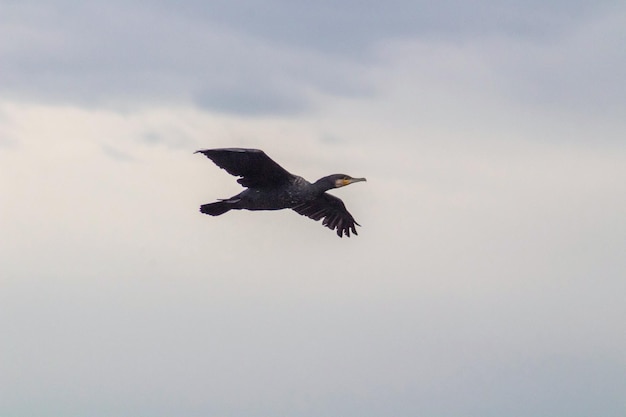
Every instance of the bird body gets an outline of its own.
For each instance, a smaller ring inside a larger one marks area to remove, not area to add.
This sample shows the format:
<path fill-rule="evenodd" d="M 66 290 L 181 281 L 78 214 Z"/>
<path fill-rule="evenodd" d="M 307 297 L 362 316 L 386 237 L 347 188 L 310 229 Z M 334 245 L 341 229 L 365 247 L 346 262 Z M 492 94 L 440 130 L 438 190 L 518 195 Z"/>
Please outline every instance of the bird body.
<path fill-rule="evenodd" d="M 327 190 L 347 185 L 354 182 L 365 181 L 365 178 L 355 178 L 342 174 L 336 174 L 324 177 L 312 183 L 299 176 L 291 174 L 271 159 L 262 151 L 256 149 L 227 148 L 202 150 L 195 152 L 204 154 L 217 165 L 233 175 L 241 177 L 237 181 L 247 189 L 230 198 L 202 205 L 199 210 L 205 214 L 216 216 L 223 214 L 230 210 L 271 210 L 290 209 L 315 220 L 323 219 L 323 225 L 337 231 L 338 237 L 349 236 L 351 231 L 356 234 L 356 222 L 341 200 L 327 193 Z"/>
<path fill-rule="evenodd" d="M 303 178 L 295 175 L 294 178 L 290 180 L 281 187 L 277 188 L 271 187 L 248 188 L 241 193 L 234 197 L 240 200 L 240 208 L 251 210 L 278 210 L 293 207 L 316 197 L 315 193 L 308 192 L 311 184 Z"/>

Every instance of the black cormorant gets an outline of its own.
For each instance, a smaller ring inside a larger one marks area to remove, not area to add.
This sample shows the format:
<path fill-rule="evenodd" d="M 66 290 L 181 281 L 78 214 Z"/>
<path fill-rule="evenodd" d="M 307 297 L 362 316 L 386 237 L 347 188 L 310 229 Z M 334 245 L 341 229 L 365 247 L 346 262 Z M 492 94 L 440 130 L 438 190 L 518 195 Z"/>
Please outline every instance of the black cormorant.
<path fill-rule="evenodd" d="M 312 183 L 299 176 L 291 174 L 267 156 L 262 150 L 237 148 L 199 150 L 195 153 L 201 153 L 232 175 L 241 177 L 237 181 L 247 189 L 233 197 L 202 205 L 199 210 L 205 214 L 217 216 L 234 209 L 259 210 L 278 210 L 288 208 L 317 221 L 321 219 L 324 226 L 336 231 L 339 237 L 345 235 L 349 237 L 351 232 L 357 235 L 356 225 L 359 225 L 347 210 L 343 202 L 338 198 L 326 193 L 327 190 L 366 180 L 365 178 L 355 178 L 342 174 L 336 174 L 324 177 Z"/>

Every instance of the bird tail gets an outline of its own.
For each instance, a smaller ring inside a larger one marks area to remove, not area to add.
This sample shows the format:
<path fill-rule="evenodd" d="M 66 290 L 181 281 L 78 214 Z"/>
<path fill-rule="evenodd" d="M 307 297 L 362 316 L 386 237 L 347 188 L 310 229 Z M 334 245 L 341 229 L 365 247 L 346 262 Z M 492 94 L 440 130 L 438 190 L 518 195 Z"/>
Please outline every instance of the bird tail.
<path fill-rule="evenodd" d="M 232 209 L 236 209 L 238 207 L 234 204 L 240 200 L 227 199 L 229 200 L 222 200 L 217 202 L 205 204 L 200 206 L 200 212 L 213 216 L 218 216 L 223 214 Z"/>

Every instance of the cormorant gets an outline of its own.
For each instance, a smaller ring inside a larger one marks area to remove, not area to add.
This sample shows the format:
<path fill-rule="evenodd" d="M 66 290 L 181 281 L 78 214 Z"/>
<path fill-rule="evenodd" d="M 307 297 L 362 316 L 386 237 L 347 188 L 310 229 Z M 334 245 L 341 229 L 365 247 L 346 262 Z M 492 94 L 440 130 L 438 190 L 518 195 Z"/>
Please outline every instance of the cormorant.
<path fill-rule="evenodd" d="M 262 150 L 237 148 L 199 150 L 194 153 L 203 153 L 217 165 L 232 175 L 241 177 L 237 181 L 247 189 L 233 197 L 202 205 L 199 211 L 212 216 L 218 216 L 230 210 L 277 210 L 289 208 L 316 221 L 323 219 L 322 224 L 332 230 L 336 230 L 338 237 L 345 235 L 349 237 L 351 232 L 357 235 L 356 227 L 357 223 L 340 199 L 327 193 L 329 189 L 341 187 L 355 182 L 366 181 L 366 178 L 355 178 L 342 174 L 336 174 L 324 177 L 312 183 L 299 176 L 291 174 L 267 156 Z"/>

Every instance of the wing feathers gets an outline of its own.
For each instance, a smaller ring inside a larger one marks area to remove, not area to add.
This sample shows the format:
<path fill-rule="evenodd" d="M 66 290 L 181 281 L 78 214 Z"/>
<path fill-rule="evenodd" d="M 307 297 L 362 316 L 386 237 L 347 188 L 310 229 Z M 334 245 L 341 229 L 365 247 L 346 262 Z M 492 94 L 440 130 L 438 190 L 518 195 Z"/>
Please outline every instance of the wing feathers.
<path fill-rule="evenodd" d="M 202 153 L 210 159 L 217 165 L 225 170 L 232 175 L 242 177 L 238 181 L 242 186 L 251 188 L 260 187 L 258 188 L 276 186 L 287 182 L 293 178 L 291 174 L 270 158 L 261 150 L 255 149 L 233 148 L 224 148 L 222 149 L 212 149 L 200 150 L 195 153 Z"/>
<path fill-rule="evenodd" d="M 345 234 L 349 238 L 351 232 L 357 235 L 356 226 L 359 225 L 347 210 L 343 202 L 338 198 L 326 193 L 316 199 L 306 203 L 300 204 L 292 209 L 296 212 L 317 221 L 322 219 L 322 224 L 332 230 L 336 230 L 338 236 L 341 237 Z"/>

